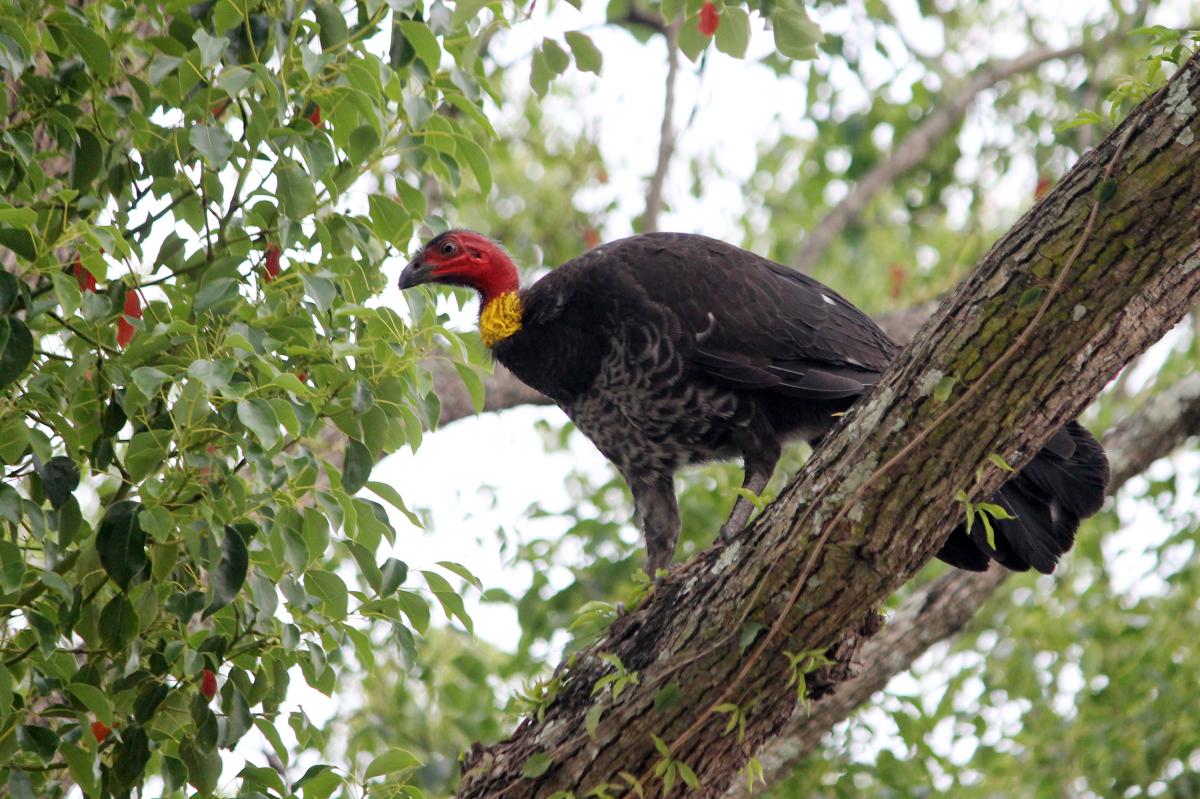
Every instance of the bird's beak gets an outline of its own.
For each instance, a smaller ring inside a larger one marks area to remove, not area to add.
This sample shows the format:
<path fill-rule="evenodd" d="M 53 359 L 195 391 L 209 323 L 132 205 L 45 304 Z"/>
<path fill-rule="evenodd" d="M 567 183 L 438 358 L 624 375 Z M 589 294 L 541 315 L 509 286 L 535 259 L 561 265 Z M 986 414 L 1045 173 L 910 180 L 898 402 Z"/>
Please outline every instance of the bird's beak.
<path fill-rule="evenodd" d="M 433 271 L 419 256 L 409 263 L 402 272 L 399 279 L 399 288 L 403 290 L 428 282 L 433 279 Z"/>

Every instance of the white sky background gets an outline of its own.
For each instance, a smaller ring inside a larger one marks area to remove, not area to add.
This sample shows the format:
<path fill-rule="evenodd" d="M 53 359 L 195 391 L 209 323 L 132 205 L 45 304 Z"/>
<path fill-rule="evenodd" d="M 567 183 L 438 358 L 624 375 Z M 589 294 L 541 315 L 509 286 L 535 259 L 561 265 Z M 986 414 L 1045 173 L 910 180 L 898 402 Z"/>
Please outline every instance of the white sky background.
<path fill-rule="evenodd" d="M 489 587 L 502 587 L 519 596 L 529 586 L 529 567 L 506 564 L 495 531 L 503 526 L 514 537 L 551 534 L 567 524 L 557 519 L 526 520 L 523 514 L 534 502 L 553 510 L 570 502 L 562 479 L 572 468 L 603 475 L 608 467 L 589 442 L 575 435 L 569 453 L 547 454 L 532 424 L 541 418 L 558 425 L 565 418 L 554 408 L 523 408 L 465 419 L 427 436 L 416 455 L 404 450 L 375 466 L 372 478 L 393 485 L 411 506 L 430 509 L 429 531 L 418 530 L 395 511 L 390 516 L 399 536 L 393 554 L 416 570 L 446 559 L 464 563 Z M 792 77 L 782 79 L 755 61 L 773 50 L 772 37 L 755 16 L 747 59 L 740 61 L 711 50 L 702 75 L 682 56 L 676 96 L 676 128 L 682 128 L 665 192 L 668 208 L 660 218 L 660 229 L 698 232 L 738 242 L 742 217 L 750 213 L 758 230 L 770 223 L 746 207 L 740 187 L 753 171 L 759 149 L 783 133 L 814 135 L 815 127 L 804 118 L 804 81 L 809 65 L 798 65 Z M 645 184 L 655 168 L 666 71 L 665 49 L 660 36 L 644 45 L 623 30 L 603 25 L 605 2 L 585 0 L 582 12 L 560 1 L 549 14 L 543 0 L 530 19 L 497 37 L 491 48 L 499 63 L 524 62 L 544 35 L 559 39 L 566 30 L 586 30 L 605 56 L 601 77 L 569 70 L 559 81 L 575 88 L 570 97 L 548 96 L 546 117 L 569 133 L 587 128 L 596 132 L 608 169 L 609 183 L 579 200 L 586 206 L 601 208 L 615 198 L 618 211 L 607 216 L 601 235 L 607 240 L 632 233 L 632 220 L 643 211 Z M 900 100 L 924 73 L 913 63 L 893 63 L 865 50 L 861 76 L 833 74 L 844 87 L 842 104 L 867 103 L 869 91 L 886 91 Z M 1104 19 L 1109 12 L 1107 0 L 1080 0 L 1055 6 L 1060 23 L 1040 32 L 1048 46 L 1075 44 L 1085 23 Z M 480 604 L 471 590 L 467 602 L 479 637 L 509 650 L 520 635 L 513 608 Z M 940 24 L 920 21 L 914 0 L 891 0 L 906 42 L 925 43 L 932 54 L 942 49 Z M 979 61 L 1016 56 L 1031 48 L 1023 30 L 993 30 L 974 44 Z M 976 102 L 961 135 L 967 171 L 981 168 L 969 155 L 991 136 L 987 93 Z M 293 680 L 294 702 L 318 725 L 356 696 L 329 699 L 307 687 L 297 671 Z M 1037 166 L 1030 160 L 997 180 L 995 196 L 1023 201 L 1032 195 Z M 866 14 L 844 5 L 816 19 L 829 34 L 863 27 Z M 689 160 L 702 161 L 707 171 L 705 195 L 698 199 L 689 192 Z M 1175 9 L 1161 12 L 1151 22 L 1173 26 L 1186 24 L 1190 3 L 1179 0 Z M 466 329 L 474 324 L 474 300 L 461 310 L 448 301 L 455 325 Z M 939 693 L 937 687 L 902 676 L 896 682 L 907 693 Z M 527 93 L 527 69 L 518 66 L 513 71 L 510 95 Z M 256 761 L 263 745 L 252 731 L 238 749 Z M 1146 546 L 1144 528 L 1136 544 L 1114 543 L 1114 549 L 1134 558 Z M 405 303 L 393 284 L 379 301 L 403 310 Z M 895 744 L 878 737 L 861 743 L 868 751 Z M 227 762 L 226 780 L 241 767 L 236 755 Z M 394 280 L 404 263 L 397 257 L 388 272 Z M 997 209 L 1012 218 L 1024 208 L 1015 206 Z M 570 578 L 564 570 L 553 582 L 564 587 Z M 1138 513 L 1139 528 L 1155 516 Z M 453 219 L 452 223 L 470 226 L 472 219 Z M 641 539 L 630 524 L 627 535 Z"/>

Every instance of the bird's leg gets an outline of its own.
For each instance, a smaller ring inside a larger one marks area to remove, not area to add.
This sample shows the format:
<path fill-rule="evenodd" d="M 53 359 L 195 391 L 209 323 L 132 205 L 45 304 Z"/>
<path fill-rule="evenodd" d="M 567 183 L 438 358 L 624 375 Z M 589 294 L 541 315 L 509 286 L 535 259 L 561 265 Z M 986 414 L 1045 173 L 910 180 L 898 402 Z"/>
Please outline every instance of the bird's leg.
<path fill-rule="evenodd" d="M 780 451 L 777 445 L 773 451 L 755 453 L 754 457 L 748 454 L 744 459 L 745 469 L 743 488 L 756 496 L 760 495 L 765 489 L 772 475 L 780 455 Z M 754 508 L 750 500 L 739 494 L 727 520 L 721 527 L 720 536 L 722 540 L 728 540 L 736 533 L 745 527 Z"/>
<path fill-rule="evenodd" d="M 628 480 L 634 499 L 637 517 L 643 529 L 647 547 L 647 561 L 645 567 L 647 573 L 653 579 L 659 569 L 664 569 L 669 565 L 674 553 L 681 527 L 681 522 L 671 474 L 641 475 Z"/>

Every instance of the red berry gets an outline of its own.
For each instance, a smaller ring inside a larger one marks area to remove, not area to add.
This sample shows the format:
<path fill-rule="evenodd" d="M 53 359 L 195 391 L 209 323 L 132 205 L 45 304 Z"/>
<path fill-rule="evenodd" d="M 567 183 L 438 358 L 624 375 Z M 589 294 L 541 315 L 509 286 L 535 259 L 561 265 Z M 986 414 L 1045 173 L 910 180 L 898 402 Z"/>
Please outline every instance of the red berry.
<path fill-rule="evenodd" d="M 131 289 L 126 291 L 123 314 L 118 320 L 117 339 L 118 346 L 126 347 L 132 339 L 136 329 L 127 321 L 126 317 L 142 319 L 142 310 L 139 295 L 135 290 Z"/>
<path fill-rule="evenodd" d="M 74 275 L 81 290 L 95 293 L 97 290 L 97 282 L 94 276 L 81 262 L 77 256 L 73 264 L 73 269 Z"/>
<path fill-rule="evenodd" d="M 902 294 L 907 278 L 907 270 L 904 264 L 900 263 L 893 263 L 890 267 L 890 294 L 893 299 L 898 299 Z"/>
<path fill-rule="evenodd" d="M 320 107 L 314 104 L 313 109 L 305 118 L 311 122 L 315 128 L 322 128 L 322 120 Z"/>
<path fill-rule="evenodd" d="M 266 247 L 265 256 L 264 277 L 266 282 L 271 282 L 274 278 L 278 276 L 281 270 L 281 251 L 277 244 L 271 243 Z"/>
<path fill-rule="evenodd" d="M 203 694 L 210 700 L 214 697 L 217 691 L 217 685 L 216 676 L 214 672 L 208 669 L 203 670 L 199 691 Z"/>
<path fill-rule="evenodd" d="M 699 29 L 702 34 L 706 36 L 711 36 L 715 34 L 720 22 L 720 17 L 717 9 L 714 3 L 710 0 L 706 0 L 701 9 L 699 21 Z"/>
<path fill-rule="evenodd" d="M 98 742 L 103 743 L 112 730 L 109 726 L 97 720 L 91 723 L 91 731 Z"/>

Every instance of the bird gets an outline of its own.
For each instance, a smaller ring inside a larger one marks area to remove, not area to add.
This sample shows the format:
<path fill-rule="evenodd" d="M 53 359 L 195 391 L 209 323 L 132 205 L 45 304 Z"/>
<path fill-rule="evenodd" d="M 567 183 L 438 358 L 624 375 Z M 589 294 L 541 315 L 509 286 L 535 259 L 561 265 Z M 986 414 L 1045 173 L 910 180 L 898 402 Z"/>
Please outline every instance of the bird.
<path fill-rule="evenodd" d="M 553 400 L 616 468 L 628 484 L 647 547 L 646 570 L 653 578 L 670 565 L 682 526 L 672 477 L 686 465 L 741 458 L 745 488 L 752 496 L 762 494 L 788 441 L 801 439 L 817 447 L 848 409 L 875 386 L 900 349 L 870 318 L 842 296 L 811 277 L 723 241 L 697 234 L 653 232 L 617 240 L 584 252 L 522 289 L 516 266 L 504 247 L 481 233 L 455 228 L 429 239 L 403 270 L 398 281 L 402 290 L 430 282 L 468 287 L 480 294 L 479 330 L 482 342 L 517 378 Z M 1107 457 L 1099 442 L 1077 421 L 1069 421 L 992 496 L 989 524 L 960 521 L 936 556 L 961 570 L 985 571 L 993 561 L 1013 571 L 1053 572 L 1060 557 L 1071 548 L 1080 521 L 1101 509 L 1109 476 Z M 726 540 L 748 523 L 754 504 L 741 492 L 720 532 Z"/>

